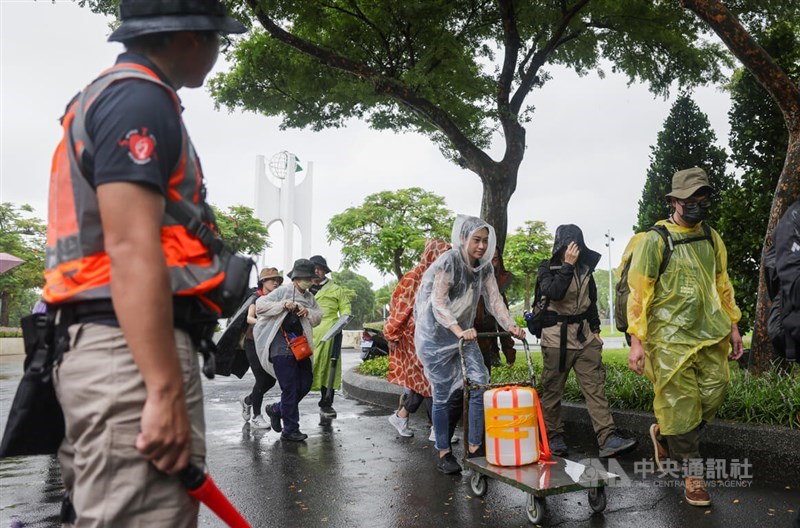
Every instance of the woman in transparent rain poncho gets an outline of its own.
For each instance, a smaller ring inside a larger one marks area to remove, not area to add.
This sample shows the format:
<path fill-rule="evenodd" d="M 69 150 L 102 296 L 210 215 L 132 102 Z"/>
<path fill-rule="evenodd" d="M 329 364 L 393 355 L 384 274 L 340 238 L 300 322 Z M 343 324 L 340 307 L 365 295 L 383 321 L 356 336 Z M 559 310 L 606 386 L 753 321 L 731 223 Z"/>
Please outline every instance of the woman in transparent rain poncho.
<path fill-rule="evenodd" d="M 494 229 L 482 219 L 458 214 L 452 230 L 452 249 L 440 256 L 424 274 L 416 299 L 414 314 L 416 322 L 415 337 L 416 351 L 433 389 L 433 420 L 439 457 L 437 468 L 447 474 L 458 473 L 462 469 L 451 452 L 449 434 L 448 403 L 452 396 L 464 386 L 458 350 L 459 339 L 465 339 L 464 353 L 468 378 L 474 383 L 485 384 L 489 382 L 489 374 L 476 341 L 477 333 L 473 327 L 478 300 L 483 294 L 487 310 L 496 318 L 501 327 L 507 330 L 520 340 L 525 337 L 524 331 L 516 326 L 499 292 L 491 263 L 492 253 L 486 250 L 497 246 Z M 470 392 L 468 456 L 484 456 L 484 415 L 482 391 Z"/>

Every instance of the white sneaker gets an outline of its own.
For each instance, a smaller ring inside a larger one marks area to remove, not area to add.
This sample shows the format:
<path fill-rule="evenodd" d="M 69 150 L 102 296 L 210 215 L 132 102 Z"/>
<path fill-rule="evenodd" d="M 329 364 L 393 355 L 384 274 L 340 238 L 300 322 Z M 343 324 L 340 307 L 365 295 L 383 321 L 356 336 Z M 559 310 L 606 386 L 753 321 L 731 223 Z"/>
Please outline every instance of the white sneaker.
<path fill-rule="evenodd" d="M 245 403 L 245 399 L 247 395 L 242 395 L 239 400 L 242 408 L 241 414 L 244 421 L 247 422 L 250 420 L 252 405 Z"/>
<path fill-rule="evenodd" d="M 388 419 L 389 423 L 393 425 L 397 430 L 401 437 L 413 437 L 414 433 L 408 426 L 409 417 L 403 418 L 397 415 L 397 413 L 393 413 Z"/>
<path fill-rule="evenodd" d="M 251 428 L 255 429 L 264 430 L 270 430 L 271 428 L 270 424 L 263 416 L 259 414 L 252 419 L 251 424 Z"/>
<path fill-rule="evenodd" d="M 430 434 L 428 440 L 435 443 L 436 439 L 435 431 L 433 426 L 431 426 L 431 429 Z M 451 438 L 451 445 L 457 444 L 459 441 L 459 437 L 455 435 Z"/>

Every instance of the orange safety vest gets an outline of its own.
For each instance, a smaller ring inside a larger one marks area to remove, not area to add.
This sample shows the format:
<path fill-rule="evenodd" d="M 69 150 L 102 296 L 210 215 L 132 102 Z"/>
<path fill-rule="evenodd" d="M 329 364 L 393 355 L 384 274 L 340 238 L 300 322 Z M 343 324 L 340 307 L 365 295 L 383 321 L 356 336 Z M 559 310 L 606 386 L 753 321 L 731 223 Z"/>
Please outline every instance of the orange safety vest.
<path fill-rule="evenodd" d="M 100 94 L 113 83 L 126 79 L 138 79 L 150 81 L 164 88 L 173 98 L 181 124 L 182 144 L 181 156 L 169 179 L 166 200 L 182 203 L 195 219 L 215 229 L 213 214 L 201 196 L 202 175 L 198 159 L 180 115 L 180 102 L 173 88 L 161 81 L 153 71 L 141 65 L 123 62 L 105 71 L 74 99 L 62 121 L 64 135 L 54 154 L 50 179 L 44 299 L 52 304 L 103 299 L 110 299 L 110 258 L 105 251 L 101 220 L 96 193 L 83 174 L 81 162 L 84 153 L 93 151 L 93 145 L 84 125 L 88 110 Z M 204 295 L 223 281 L 224 277 L 219 258 L 181 223 L 165 213 L 160 233 L 162 246 L 169 271 L 173 295 L 196 296 L 217 313 L 221 309 Z"/>

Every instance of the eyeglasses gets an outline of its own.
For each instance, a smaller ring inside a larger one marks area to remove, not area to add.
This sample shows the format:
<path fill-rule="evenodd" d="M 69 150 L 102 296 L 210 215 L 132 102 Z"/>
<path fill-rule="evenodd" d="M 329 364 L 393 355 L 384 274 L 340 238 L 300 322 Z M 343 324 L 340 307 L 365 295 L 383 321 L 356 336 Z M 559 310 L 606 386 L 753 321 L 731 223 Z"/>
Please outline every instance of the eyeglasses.
<path fill-rule="evenodd" d="M 231 40 L 228 36 L 223 34 L 219 34 L 219 49 L 221 53 L 226 53 L 232 44 Z"/>
<path fill-rule="evenodd" d="M 688 200 L 683 200 L 678 202 L 683 206 L 692 205 L 698 205 L 701 209 L 706 209 L 710 208 L 711 204 L 711 200 L 705 197 L 700 199 Z"/>

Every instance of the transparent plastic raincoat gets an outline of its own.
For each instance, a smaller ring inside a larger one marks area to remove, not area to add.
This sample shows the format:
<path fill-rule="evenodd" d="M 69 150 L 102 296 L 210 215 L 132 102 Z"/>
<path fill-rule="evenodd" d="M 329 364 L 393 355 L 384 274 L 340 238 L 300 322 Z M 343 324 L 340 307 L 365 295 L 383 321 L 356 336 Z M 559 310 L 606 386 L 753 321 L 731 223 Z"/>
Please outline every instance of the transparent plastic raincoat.
<path fill-rule="evenodd" d="M 712 229 L 713 245 L 707 240 L 675 245 L 667 267 L 662 274 L 658 274 L 664 251 L 664 241 L 658 233 L 649 230 L 635 245 L 628 275 L 630 290 L 627 308 L 629 332 L 641 341 L 645 350 L 645 374 L 655 387 L 654 410 L 663 435 L 675 435 L 690 432 L 703 421 L 711 421 L 724 399 L 729 376 L 727 356 L 730 350 L 731 325 L 739 321 L 741 313 L 735 302 L 733 289 L 727 271 L 727 255 L 724 243 L 717 232 Z M 702 226 L 682 227 L 667 221 L 657 223 L 666 226 L 673 240 L 704 235 Z"/>
<path fill-rule="evenodd" d="M 452 248 L 439 257 L 424 274 L 415 302 L 414 315 L 416 323 L 415 334 L 415 345 L 417 354 L 432 385 L 434 403 L 444 404 L 451 394 L 463 386 L 463 379 L 458 351 L 458 337 L 448 328 L 456 323 L 464 330 L 472 328 L 479 298 L 483 294 L 487 309 L 504 329 L 508 329 L 515 324 L 508 311 L 499 292 L 491 263 L 496 241 L 494 229 L 482 219 L 459 214 L 454 224 L 452 234 Z M 468 377 L 476 383 L 488 383 L 489 375 L 476 341 L 467 341 L 464 346 Z M 475 267 L 469 264 L 466 252 L 468 242 L 474 233 L 483 228 L 489 229 L 488 248 Z"/>

